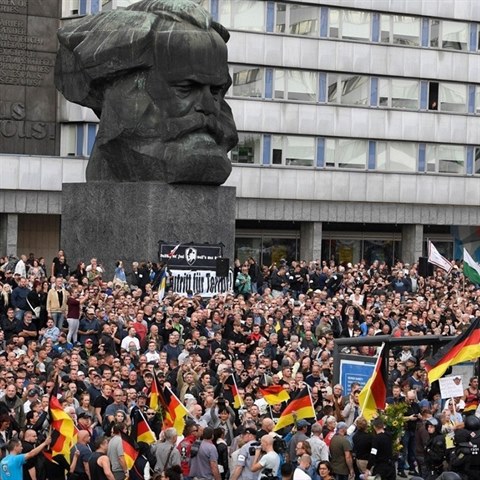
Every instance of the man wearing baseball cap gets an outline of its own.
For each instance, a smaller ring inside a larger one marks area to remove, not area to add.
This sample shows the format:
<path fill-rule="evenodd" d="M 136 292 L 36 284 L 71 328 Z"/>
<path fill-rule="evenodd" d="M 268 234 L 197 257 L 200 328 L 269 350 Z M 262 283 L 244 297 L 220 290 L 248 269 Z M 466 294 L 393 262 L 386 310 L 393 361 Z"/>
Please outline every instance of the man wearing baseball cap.
<path fill-rule="evenodd" d="M 236 464 L 231 477 L 230 480 L 256 480 L 258 476 L 257 472 L 252 471 L 252 467 L 254 463 L 256 449 L 260 448 L 260 444 L 256 440 L 257 429 L 253 427 L 249 426 L 244 428 L 242 435 L 242 439 L 245 443 L 241 448 L 238 455 Z"/>
<path fill-rule="evenodd" d="M 354 478 L 355 474 L 353 466 L 352 451 L 352 445 L 346 437 L 348 425 L 344 422 L 338 422 L 336 429 L 336 433 L 333 437 L 330 444 L 330 454 L 332 469 L 336 476 L 337 480 L 351 480 Z"/>

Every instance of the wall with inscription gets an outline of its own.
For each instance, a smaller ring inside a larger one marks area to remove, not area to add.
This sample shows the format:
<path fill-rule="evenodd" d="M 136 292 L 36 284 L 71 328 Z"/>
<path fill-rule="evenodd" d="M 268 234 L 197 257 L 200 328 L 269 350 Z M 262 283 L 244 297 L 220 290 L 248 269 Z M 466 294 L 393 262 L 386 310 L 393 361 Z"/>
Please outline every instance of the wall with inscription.
<path fill-rule="evenodd" d="M 58 155 L 56 119 L 57 99 L 53 78 L 56 51 L 57 47 L 56 32 L 59 26 L 60 0 L 0 0 L 0 153 L 8 153 L 42 155 Z"/>

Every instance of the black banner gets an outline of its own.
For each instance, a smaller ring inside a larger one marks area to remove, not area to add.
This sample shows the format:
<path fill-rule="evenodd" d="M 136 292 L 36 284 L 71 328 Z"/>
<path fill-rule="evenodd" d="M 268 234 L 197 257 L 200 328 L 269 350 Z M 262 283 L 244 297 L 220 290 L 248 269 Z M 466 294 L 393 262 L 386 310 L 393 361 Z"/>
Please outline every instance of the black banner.
<path fill-rule="evenodd" d="M 168 263 L 169 268 L 174 269 L 215 270 L 216 266 L 216 259 L 222 256 L 222 245 L 188 244 L 181 244 L 176 251 L 172 254 L 177 245 L 166 243 L 159 243 L 159 261 Z"/>

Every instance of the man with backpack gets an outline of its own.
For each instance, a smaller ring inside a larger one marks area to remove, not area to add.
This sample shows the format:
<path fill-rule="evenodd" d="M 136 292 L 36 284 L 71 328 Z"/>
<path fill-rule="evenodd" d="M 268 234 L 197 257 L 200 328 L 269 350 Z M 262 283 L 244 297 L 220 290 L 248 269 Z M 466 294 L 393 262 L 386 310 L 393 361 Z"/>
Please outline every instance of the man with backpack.
<path fill-rule="evenodd" d="M 195 480 L 221 480 L 221 478 L 218 466 L 218 453 L 213 441 L 213 429 L 209 427 L 206 427 L 203 432 L 202 437 L 202 441 L 198 450 L 198 453 L 191 459 L 190 466 L 190 476 Z"/>
<path fill-rule="evenodd" d="M 190 460 L 197 455 L 201 442 L 200 438 L 201 430 L 200 426 L 193 422 L 187 422 L 183 433 L 184 437 L 182 441 L 178 444 L 177 448 L 180 454 L 181 461 L 180 465 L 182 470 L 183 480 L 191 480 L 190 471 Z"/>

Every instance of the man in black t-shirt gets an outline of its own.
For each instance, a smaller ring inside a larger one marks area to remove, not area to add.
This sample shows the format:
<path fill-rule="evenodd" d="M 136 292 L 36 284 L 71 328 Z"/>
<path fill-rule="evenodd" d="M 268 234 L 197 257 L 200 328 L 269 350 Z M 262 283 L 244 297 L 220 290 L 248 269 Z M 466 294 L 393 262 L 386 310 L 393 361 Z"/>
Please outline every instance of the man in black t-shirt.
<path fill-rule="evenodd" d="M 384 480 L 395 480 L 396 478 L 395 467 L 393 459 L 393 443 L 391 435 L 384 431 L 384 422 L 379 418 L 372 419 L 372 425 L 375 431 L 375 435 L 372 441 L 372 447 L 366 471 L 364 473 L 365 478 L 368 478 L 372 469 L 375 476 L 379 475 Z"/>

